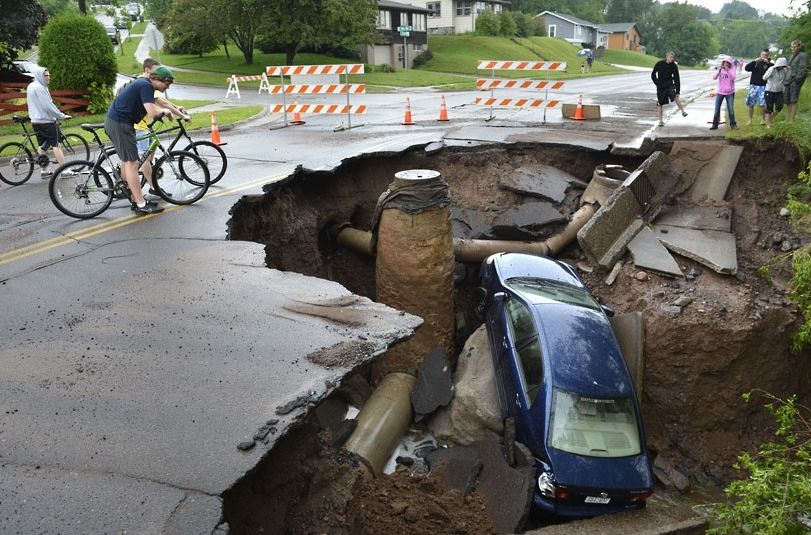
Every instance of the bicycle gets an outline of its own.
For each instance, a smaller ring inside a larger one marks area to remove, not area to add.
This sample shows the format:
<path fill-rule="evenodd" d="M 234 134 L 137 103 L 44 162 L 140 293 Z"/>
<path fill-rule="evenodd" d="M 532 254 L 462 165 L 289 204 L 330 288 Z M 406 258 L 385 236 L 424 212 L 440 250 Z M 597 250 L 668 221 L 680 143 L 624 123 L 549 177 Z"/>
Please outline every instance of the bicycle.
<path fill-rule="evenodd" d="M 133 202 L 129 187 L 122 177 L 118 166 L 113 166 L 110 172 L 101 165 L 105 162 L 110 162 L 109 157 L 116 150 L 111 147 L 105 147 L 96 130 L 105 128 L 103 124 L 82 124 L 81 128 L 91 133 L 99 147 L 99 153 L 95 161 L 83 160 L 67 162 L 56 169 L 49 183 L 49 197 L 59 210 L 69 216 L 81 219 L 92 218 L 104 212 L 115 198 L 126 198 Z M 202 159 L 192 153 L 184 151 L 167 151 L 161 144 L 152 127 L 160 117 L 147 126 L 153 141 L 138 163 L 139 168 L 158 148 L 162 153 L 153 166 L 154 191 L 166 202 L 179 205 L 192 204 L 204 196 L 209 186 L 209 171 Z"/>
<path fill-rule="evenodd" d="M 30 118 L 14 115 L 13 121 L 21 125 L 23 132 L 23 141 L 6 143 L 0 147 L 0 180 L 10 185 L 20 185 L 29 180 L 33 173 L 35 164 L 43 166 L 49 163 L 47 155 L 39 155 L 37 147 L 33 139 L 36 135 L 34 131 L 28 131 L 25 125 L 30 122 Z M 73 133 L 65 134 L 60 130 L 60 145 L 67 159 L 90 159 L 89 145 L 82 136 Z"/>

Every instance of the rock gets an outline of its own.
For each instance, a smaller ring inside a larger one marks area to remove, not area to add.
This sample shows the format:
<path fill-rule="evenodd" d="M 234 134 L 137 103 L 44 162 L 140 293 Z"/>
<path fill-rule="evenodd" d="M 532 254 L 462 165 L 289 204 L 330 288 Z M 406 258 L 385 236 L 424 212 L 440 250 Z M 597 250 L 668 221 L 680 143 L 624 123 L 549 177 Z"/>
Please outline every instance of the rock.
<path fill-rule="evenodd" d="M 782 217 L 786 217 L 790 214 L 790 210 L 785 207 L 782 207 L 779 212 L 779 215 Z"/>
<path fill-rule="evenodd" d="M 677 301 L 674 301 L 673 305 L 678 307 L 682 307 L 682 308 L 690 304 L 694 300 L 690 297 L 686 296 L 680 296 L 680 297 L 675 300 Z"/>
<path fill-rule="evenodd" d="M 656 456 L 652 468 L 654 474 L 661 483 L 667 487 L 674 488 L 683 493 L 690 489 L 690 482 L 688 478 L 680 472 L 666 459 L 661 454 Z"/>
<path fill-rule="evenodd" d="M 662 290 L 658 290 L 654 292 L 653 292 L 652 296 L 655 298 L 661 298 L 665 296 L 666 294 L 666 292 Z"/>
<path fill-rule="evenodd" d="M 420 364 L 418 368 L 418 378 L 410 397 L 412 406 L 415 413 L 415 421 L 419 422 L 424 416 L 433 412 L 440 407 L 448 405 L 453 396 L 453 388 L 451 372 L 442 347 L 435 347 Z"/>
<path fill-rule="evenodd" d="M 486 329 L 482 324 L 468 339 L 459 357 L 454 377 L 454 396 L 449 405 L 438 410 L 430 420 L 429 428 L 437 438 L 457 444 L 468 445 L 480 439 L 488 429 L 501 434 L 502 428 L 502 420 L 495 383 L 495 376 Z"/>
<path fill-rule="evenodd" d="M 605 284 L 609 286 L 613 284 L 621 271 L 622 263 L 621 261 L 618 261 L 613 267 L 611 271 L 605 280 Z"/>
<path fill-rule="evenodd" d="M 644 281 L 648 280 L 649 277 L 647 273 L 643 271 L 639 271 L 641 272 L 637 272 L 634 276 L 635 279 L 639 281 Z"/>
<path fill-rule="evenodd" d="M 787 240 L 784 240 L 781 244 L 779 249 L 783 252 L 787 252 L 792 250 L 793 246 L 791 242 Z"/>
<path fill-rule="evenodd" d="M 253 440 L 246 440 L 241 442 L 237 445 L 237 449 L 241 451 L 247 451 L 251 449 L 255 446 L 256 442 Z"/>
<path fill-rule="evenodd" d="M 682 308 L 678 306 L 670 306 L 665 309 L 665 314 L 672 315 L 677 315 L 681 314 L 682 310 Z"/>
<path fill-rule="evenodd" d="M 688 280 L 692 280 L 696 278 L 701 275 L 704 271 L 700 268 L 696 267 L 691 267 L 687 272 L 685 276 Z"/>
<path fill-rule="evenodd" d="M 404 501 L 393 501 L 390 505 L 393 513 L 396 515 L 399 515 L 405 512 L 408 507 L 408 503 Z"/>
<path fill-rule="evenodd" d="M 740 271 L 738 271 L 735 275 L 736 280 L 740 281 L 738 282 L 743 282 L 745 279 L 746 278 L 744 273 Z"/>
<path fill-rule="evenodd" d="M 594 270 L 594 268 L 586 262 L 580 261 L 581 262 L 577 262 L 576 266 L 581 272 L 588 273 L 592 273 Z"/>

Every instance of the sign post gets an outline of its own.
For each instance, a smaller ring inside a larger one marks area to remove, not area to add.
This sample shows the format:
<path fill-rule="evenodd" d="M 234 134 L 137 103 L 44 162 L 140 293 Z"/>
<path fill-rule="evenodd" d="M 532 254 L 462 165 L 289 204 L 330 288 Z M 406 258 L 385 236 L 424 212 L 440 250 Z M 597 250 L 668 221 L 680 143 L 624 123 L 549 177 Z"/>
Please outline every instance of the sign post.
<path fill-rule="evenodd" d="M 404 66 L 405 70 L 408 70 L 409 64 L 408 60 L 407 39 L 410 35 L 410 33 L 414 28 L 411 26 L 398 26 L 397 30 L 403 38 L 404 56 L 403 54 L 404 62 Z"/>

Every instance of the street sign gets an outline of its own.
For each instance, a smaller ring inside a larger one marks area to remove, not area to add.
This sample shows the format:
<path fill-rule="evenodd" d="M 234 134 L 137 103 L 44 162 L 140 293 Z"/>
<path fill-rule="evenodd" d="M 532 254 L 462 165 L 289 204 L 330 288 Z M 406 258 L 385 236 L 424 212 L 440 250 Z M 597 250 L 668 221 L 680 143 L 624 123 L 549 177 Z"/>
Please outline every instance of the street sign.
<path fill-rule="evenodd" d="M 164 42 L 164 36 L 153 24 L 149 24 L 145 31 L 144 40 L 146 42 L 150 49 L 159 51 L 163 48 Z"/>
<path fill-rule="evenodd" d="M 398 26 L 397 30 L 402 34 L 402 32 L 409 32 L 413 30 L 413 27 L 411 26 Z"/>
<path fill-rule="evenodd" d="M 408 31 L 400 31 L 399 33 L 401 37 L 406 37 L 410 36 L 410 32 Z"/>

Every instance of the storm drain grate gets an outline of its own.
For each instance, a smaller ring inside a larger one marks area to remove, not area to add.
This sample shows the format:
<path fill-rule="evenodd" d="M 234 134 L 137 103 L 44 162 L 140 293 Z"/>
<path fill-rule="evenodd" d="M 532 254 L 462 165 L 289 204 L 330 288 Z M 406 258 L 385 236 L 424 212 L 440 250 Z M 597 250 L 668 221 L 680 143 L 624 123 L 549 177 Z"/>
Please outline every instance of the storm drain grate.
<path fill-rule="evenodd" d="M 628 185 L 642 209 L 643 213 L 647 211 L 655 194 L 655 189 L 647 175 L 644 171 L 641 171 L 633 177 Z"/>

